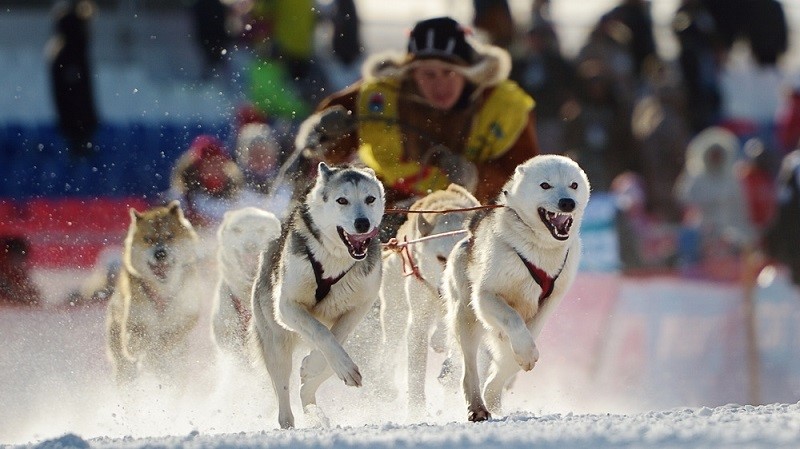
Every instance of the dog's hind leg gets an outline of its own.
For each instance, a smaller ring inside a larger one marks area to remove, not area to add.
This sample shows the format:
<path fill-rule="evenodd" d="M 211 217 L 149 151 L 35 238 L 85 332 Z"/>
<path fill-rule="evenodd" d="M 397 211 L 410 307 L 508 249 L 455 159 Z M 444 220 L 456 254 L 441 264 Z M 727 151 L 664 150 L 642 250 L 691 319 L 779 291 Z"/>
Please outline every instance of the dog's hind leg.
<path fill-rule="evenodd" d="M 334 374 L 332 370 L 322 354 L 319 350 L 313 350 L 303 359 L 300 372 L 301 382 L 300 394 L 302 407 L 305 409 L 310 405 L 316 404 L 316 392 L 322 383 Z"/>
<path fill-rule="evenodd" d="M 395 374 L 400 361 L 398 355 L 402 353 L 402 344 L 406 333 L 409 313 L 407 302 L 404 293 L 404 281 L 403 270 L 399 254 L 394 254 L 384 260 L 382 283 L 380 297 L 380 320 L 382 335 L 382 340 L 377 347 L 374 355 L 376 367 L 373 382 L 381 387 L 376 391 L 381 399 L 390 400 L 397 396 L 398 390 L 395 380 Z"/>
<path fill-rule="evenodd" d="M 438 316 L 437 305 L 438 298 L 433 296 L 421 282 L 415 279 L 408 279 L 406 286 L 406 294 L 410 307 L 410 317 L 407 335 L 408 345 L 408 400 L 409 414 L 412 419 L 417 419 L 423 416 L 426 408 L 425 387 L 425 377 L 427 365 L 429 336 L 430 330 Z"/>

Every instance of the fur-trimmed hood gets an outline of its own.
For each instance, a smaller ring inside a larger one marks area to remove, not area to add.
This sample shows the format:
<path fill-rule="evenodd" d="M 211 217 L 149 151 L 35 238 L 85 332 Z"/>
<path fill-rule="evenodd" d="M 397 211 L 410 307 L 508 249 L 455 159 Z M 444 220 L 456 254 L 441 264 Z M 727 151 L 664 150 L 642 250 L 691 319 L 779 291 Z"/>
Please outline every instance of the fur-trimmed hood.
<path fill-rule="evenodd" d="M 469 66 L 463 66 L 455 64 L 451 64 L 453 68 L 459 71 L 480 91 L 486 88 L 491 87 L 507 79 L 510 73 L 512 64 L 510 54 L 505 50 L 496 46 L 478 43 L 474 41 L 469 42 L 476 52 L 476 62 Z M 407 53 L 399 51 L 388 51 L 373 55 L 366 60 L 362 67 L 362 78 L 367 81 L 385 77 L 396 78 L 404 77 L 414 65 L 414 61 L 410 60 Z"/>

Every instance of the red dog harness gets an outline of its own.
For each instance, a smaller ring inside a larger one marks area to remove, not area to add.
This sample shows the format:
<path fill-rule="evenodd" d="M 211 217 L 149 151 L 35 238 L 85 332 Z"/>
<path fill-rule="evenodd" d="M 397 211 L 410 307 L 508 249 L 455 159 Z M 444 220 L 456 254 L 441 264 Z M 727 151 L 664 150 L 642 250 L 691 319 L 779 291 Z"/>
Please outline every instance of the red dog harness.
<path fill-rule="evenodd" d="M 517 253 L 519 257 L 536 283 L 540 286 L 542 291 L 539 297 L 539 302 L 540 304 L 551 295 L 554 289 L 555 283 L 564 267 L 568 256 L 568 250 L 567 253 L 560 269 L 553 277 L 549 276 L 545 271 L 524 258 L 521 254 Z"/>

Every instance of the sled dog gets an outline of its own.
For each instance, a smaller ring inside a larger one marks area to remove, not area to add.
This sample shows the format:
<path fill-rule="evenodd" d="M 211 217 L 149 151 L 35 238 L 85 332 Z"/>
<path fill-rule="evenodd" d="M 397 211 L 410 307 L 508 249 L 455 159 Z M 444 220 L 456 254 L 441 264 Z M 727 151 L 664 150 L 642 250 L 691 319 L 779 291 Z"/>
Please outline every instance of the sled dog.
<path fill-rule="evenodd" d="M 342 345 L 352 331 L 377 300 L 382 277 L 380 243 L 376 237 L 384 211 L 384 189 L 372 170 L 349 167 L 330 167 L 320 162 L 315 183 L 292 213 L 279 238 L 261 256 L 259 270 L 253 288 L 253 318 L 250 330 L 256 353 L 266 366 L 278 399 L 278 417 L 281 428 L 291 428 L 295 425 L 290 405 L 289 383 L 292 372 L 292 354 L 300 339 L 311 346 L 311 352 L 303 359 L 300 370 L 300 395 L 303 408 L 316 403 L 316 391 L 320 384 L 334 373 L 348 386 L 362 386 L 361 372 Z"/>
<path fill-rule="evenodd" d="M 501 391 L 519 370 L 531 371 L 540 356 L 535 341 L 545 321 L 565 295 L 577 272 L 581 251 L 580 228 L 582 217 L 590 195 L 590 186 L 584 171 L 568 157 L 541 154 L 520 165 L 504 187 L 496 202 L 504 207 L 477 213 L 471 222 L 469 236 L 458 243 L 449 257 L 443 277 L 442 292 L 448 307 L 448 323 L 453 342 L 462 354 L 464 371 L 462 381 L 463 392 L 468 406 L 468 421 L 482 421 L 490 418 L 490 413 L 501 413 Z M 478 356 L 483 343 L 488 345 L 488 361 L 479 364 Z"/>
<path fill-rule="evenodd" d="M 477 207 L 479 203 L 469 191 L 457 184 L 450 184 L 446 190 L 435 191 L 415 202 L 408 210 L 415 211 L 430 210 L 434 213 L 408 213 L 408 219 L 400 227 L 397 234 L 398 243 L 411 242 L 428 237 L 436 237 L 407 245 L 404 250 L 391 252 L 384 259 L 384 275 L 381 293 L 381 325 L 384 332 L 382 349 L 385 353 L 382 366 L 391 371 L 386 377 L 393 376 L 395 355 L 398 351 L 397 344 L 405 340 L 407 344 L 408 414 L 416 419 L 425 413 L 425 378 L 429 341 L 434 330 L 432 345 L 438 352 L 445 351 L 444 332 L 437 329 L 446 311 L 445 305 L 439 296 L 438 289 L 447 258 L 457 242 L 465 237 L 464 233 L 446 234 L 464 230 L 474 211 L 441 213 L 445 211 Z"/>
<path fill-rule="evenodd" d="M 195 273 L 197 236 L 176 200 L 167 205 L 155 207 L 143 212 L 130 208 L 131 221 L 124 244 L 122 263 L 115 290 L 107 305 L 107 348 L 118 384 L 124 384 L 134 379 L 143 371 L 151 372 L 167 380 L 178 381 L 171 376 L 186 365 L 189 346 L 188 335 L 199 320 L 201 302 L 185 288 Z"/>
<path fill-rule="evenodd" d="M 251 291 L 258 267 L 259 257 L 269 244 L 280 236 L 281 224 L 277 217 L 272 213 L 256 207 L 246 207 L 225 212 L 217 232 L 217 260 L 218 280 L 212 308 L 212 338 L 218 348 L 225 353 L 237 356 L 243 361 L 247 359 L 246 342 L 247 329 L 252 315 L 251 301 Z"/>

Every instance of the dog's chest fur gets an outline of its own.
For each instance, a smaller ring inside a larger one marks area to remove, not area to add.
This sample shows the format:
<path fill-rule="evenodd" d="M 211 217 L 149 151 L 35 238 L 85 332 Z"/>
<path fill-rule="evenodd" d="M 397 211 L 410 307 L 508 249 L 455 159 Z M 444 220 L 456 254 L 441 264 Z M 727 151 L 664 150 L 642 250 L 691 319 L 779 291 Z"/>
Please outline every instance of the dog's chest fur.
<path fill-rule="evenodd" d="M 580 252 L 580 243 L 577 235 L 571 236 L 569 240 L 558 244 L 545 246 L 538 244 L 536 235 L 529 231 L 524 223 L 514 223 L 518 219 L 510 211 L 498 209 L 484 214 L 473 223 L 469 254 L 469 274 L 477 289 L 485 289 L 496 292 L 528 322 L 534 318 L 541 308 L 559 301 L 571 283 L 577 269 L 576 259 Z M 532 266 L 541 270 L 543 275 L 553 281 L 553 288 L 549 295 L 543 295 L 542 279 L 537 280 L 526 265 L 525 260 Z"/>
<path fill-rule="evenodd" d="M 146 333 L 154 336 L 174 333 L 176 328 L 183 327 L 198 319 L 200 302 L 192 299 L 185 289 L 168 289 L 157 283 L 136 277 L 123 267 L 120 278 L 120 292 L 122 301 L 128 306 L 128 328 L 144 329 Z M 189 274 L 186 269 L 179 269 L 175 275 L 185 278 Z"/>
<path fill-rule="evenodd" d="M 311 235 L 300 232 L 292 232 L 285 242 L 283 259 L 284 264 L 276 275 L 282 277 L 274 284 L 287 291 L 282 292 L 302 304 L 316 317 L 322 321 L 327 322 L 354 308 L 356 304 L 376 299 L 381 280 L 380 259 L 380 242 L 376 239 L 371 242 L 365 258 L 357 261 L 349 257 L 337 257 Z M 312 257 L 322 269 L 322 279 L 317 279 L 312 266 Z M 323 297 L 317 298 L 317 291 L 322 282 L 329 282 L 328 288 Z"/>

